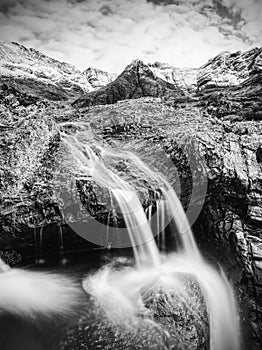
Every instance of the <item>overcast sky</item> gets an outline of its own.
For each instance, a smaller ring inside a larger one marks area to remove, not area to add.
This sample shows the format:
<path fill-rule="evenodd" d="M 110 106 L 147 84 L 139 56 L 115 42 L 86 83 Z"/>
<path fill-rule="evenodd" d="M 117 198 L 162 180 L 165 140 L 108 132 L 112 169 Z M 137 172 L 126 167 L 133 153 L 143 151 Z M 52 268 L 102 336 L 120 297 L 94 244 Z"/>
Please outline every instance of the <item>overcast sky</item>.
<path fill-rule="evenodd" d="M 262 46 L 262 0 L 132 0 L 0 0 L 0 40 L 9 41 L 16 41 L 28 47 L 32 47 L 54 58 L 71 63 L 82 70 L 88 67 L 96 67 L 112 72 L 120 72 L 132 59 L 139 58 L 146 62 L 166 62 L 174 66 L 187 67 L 198 67 L 221 51 L 247 50 L 256 46 Z"/>

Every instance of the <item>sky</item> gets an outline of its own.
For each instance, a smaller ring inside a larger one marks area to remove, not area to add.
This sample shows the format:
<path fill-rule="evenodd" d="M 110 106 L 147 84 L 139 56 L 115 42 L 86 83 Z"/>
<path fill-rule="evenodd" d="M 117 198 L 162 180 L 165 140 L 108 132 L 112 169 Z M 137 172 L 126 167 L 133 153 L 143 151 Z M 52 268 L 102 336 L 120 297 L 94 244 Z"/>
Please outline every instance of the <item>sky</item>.
<path fill-rule="evenodd" d="M 111 72 L 119 73 L 134 59 L 138 58 L 146 62 L 165 62 L 177 67 L 198 67 L 222 51 L 244 51 L 256 47 L 262 46 L 262 0 L 0 0 L 0 40 L 18 42 L 27 47 L 32 47 L 53 58 L 73 64 L 81 70 L 91 67 L 95 67 Z"/>

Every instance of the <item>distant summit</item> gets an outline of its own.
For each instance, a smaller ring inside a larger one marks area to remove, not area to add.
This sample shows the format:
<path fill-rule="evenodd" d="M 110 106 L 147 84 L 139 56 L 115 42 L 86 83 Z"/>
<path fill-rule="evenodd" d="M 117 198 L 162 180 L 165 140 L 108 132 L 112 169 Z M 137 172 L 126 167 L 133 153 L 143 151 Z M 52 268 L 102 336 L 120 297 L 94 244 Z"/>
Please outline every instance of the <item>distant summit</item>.
<path fill-rule="evenodd" d="M 148 65 L 144 64 L 142 61 L 137 59 L 131 62 L 117 78 L 112 82 L 96 91 L 87 94 L 76 101 L 74 105 L 78 107 L 83 107 L 100 104 L 111 104 L 124 99 L 134 99 L 148 96 L 152 97 L 175 96 L 180 97 L 185 95 L 181 88 L 172 83 L 162 79 L 153 72 Z"/>
<path fill-rule="evenodd" d="M 114 80 L 117 76 L 117 74 L 111 73 L 95 68 L 89 67 L 83 73 L 87 80 L 94 89 L 98 89 L 108 84 Z"/>

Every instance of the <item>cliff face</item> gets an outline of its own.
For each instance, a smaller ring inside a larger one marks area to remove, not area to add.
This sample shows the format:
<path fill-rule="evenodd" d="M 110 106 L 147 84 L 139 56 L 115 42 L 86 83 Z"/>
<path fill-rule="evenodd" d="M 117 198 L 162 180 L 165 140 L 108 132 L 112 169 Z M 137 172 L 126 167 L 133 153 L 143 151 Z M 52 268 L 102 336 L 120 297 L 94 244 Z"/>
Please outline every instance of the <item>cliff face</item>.
<path fill-rule="evenodd" d="M 133 62 L 114 80 L 105 86 L 82 96 L 73 105 L 43 100 L 31 90 L 21 90 L 19 84 L 14 86 L 7 78 L 1 88 L 0 123 L 0 159 L 1 163 L 0 184 L 0 226 L 1 230 L 0 249 L 5 254 L 14 250 L 22 255 L 34 253 L 34 238 L 32 230 L 43 228 L 48 236 L 46 254 L 52 251 L 52 226 L 58 233 L 61 227 L 67 232 L 66 237 L 70 250 L 79 248 L 83 242 L 78 236 L 66 228 L 56 190 L 62 186 L 67 187 L 67 182 L 55 175 L 59 166 L 66 164 L 67 154 L 61 144 L 60 131 L 63 123 L 81 121 L 90 123 L 96 138 L 100 143 L 114 148 L 135 151 L 150 163 L 155 154 L 162 152 L 156 163 L 168 178 L 172 178 L 175 166 L 181 188 L 181 198 L 183 205 L 193 213 L 202 208 L 193 226 L 198 242 L 204 250 L 214 255 L 227 269 L 236 286 L 243 315 L 248 315 L 245 327 L 252 349 L 260 349 L 262 310 L 262 182 L 261 49 L 255 49 L 244 53 L 223 53 L 211 60 L 198 70 L 180 70 L 158 63 L 147 66 L 140 61 Z M 87 209 L 87 220 L 104 220 L 107 214 L 103 205 L 105 193 L 95 184 L 78 183 L 78 192 Z M 133 173 L 144 204 L 154 199 L 148 190 L 151 184 L 140 181 L 139 174 Z M 68 206 L 73 206 L 76 199 L 69 196 L 65 201 Z M 42 82 L 35 79 L 35 91 L 43 87 Z M 78 221 L 77 215 L 71 215 L 66 221 Z M 95 80 L 102 74 L 105 80 L 113 78 L 97 72 Z M 115 165 L 122 172 L 123 162 Z M 203 192 L 202 183 L 206 183 L 207 189 Z M 23 86 L 27 86 L 27 80 L 23 79 Z M 64 171 L 70 173 L 70 169 L 65 167 Z"/>

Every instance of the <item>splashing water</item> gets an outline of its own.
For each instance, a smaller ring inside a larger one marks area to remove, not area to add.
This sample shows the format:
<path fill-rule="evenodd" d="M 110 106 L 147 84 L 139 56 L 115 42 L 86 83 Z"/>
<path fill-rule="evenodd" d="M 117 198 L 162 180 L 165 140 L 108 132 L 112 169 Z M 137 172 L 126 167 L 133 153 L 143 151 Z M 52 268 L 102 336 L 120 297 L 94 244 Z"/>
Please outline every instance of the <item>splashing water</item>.
<path fill-rule="evenodd" d="M 22 269 L 12 269 L 0 259 L 0 311 L 31 318 L 36 318 L 40 315 L 46 317 L 71 315 L 74 311 L 74 308 L 78 305 L 81 295 L 81 290 L 75 281 L 69 277 L 53 273 L 30 271 Z"/>
<path fill-rule="evenodd" d="M 201 290 L 208 315 L 211 350 L 240 350 L 238 313 L 233 291 L 223 271 L 218 271 L 204 260 L 195 242 L 187 217 L 175 192 L 163 176 L 153 171 L 146 166 L 139 157 L 130 152 L 106 150 L 96 144 L 100 154 L 97 154 L 89 144 L 94 141 L 89 131 L 87 140 L 80 139 L 86 131 L 86 125 L 80 124 L 73 124 L 79 130 L 76 136 L 65 132 L 61 133 L 63 141 L 70 151 L 73 157 L 77 177 L 91 178 L 102 187 L 108 188 L 124 219 L 136 262 L 136 268 L 130 268 L 115 269 L 109 266 L 86 278 L 83 283 L 84 289 L 94 297 L 112 323 L 124 324 L 131 323 L 138 318 L 139 310 L 146 310 L 144 297 L 149 290 L 161 291 L 167 295 L 172 292 L 182 300 L 186 300 L 188 305 L 190 304 L 190 292 L 185 285 L 185 280 L 190 279 L 196 282 Z M 143 174 L 146 178 L 150 178 L 158 183 L 161 196 L 156 205 L 156 214 L 152 213 L 152 208 L 148 207 L 145 213 L 136 191 L 133 186 L 104 164 L 108 158 L 113 159 L 121 158 L 129 162 Z M 170 228 L 177 247 L 176 251 L 170 254 L 160 254 L 154 239 L 154 234 L 159 234 L 158 240 L 163 248 L 165 243 L 165 228 L 168 224 Z M 199 312 L 195 310 L 195 315 Z"/>

